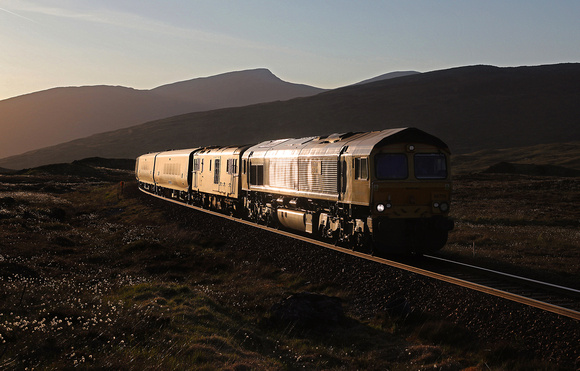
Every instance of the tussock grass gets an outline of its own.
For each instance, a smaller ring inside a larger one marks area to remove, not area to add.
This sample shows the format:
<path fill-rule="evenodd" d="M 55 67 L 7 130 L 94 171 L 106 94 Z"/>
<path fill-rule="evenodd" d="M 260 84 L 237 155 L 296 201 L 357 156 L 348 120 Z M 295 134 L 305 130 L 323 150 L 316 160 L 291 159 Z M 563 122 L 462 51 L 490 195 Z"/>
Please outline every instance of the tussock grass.
<path fill-rule="evenodd" d="M 485 175 L 478 175 L 470 177 L 462 177 L 456 182 L 451 214 L 456 222 L 456 228 L 451 232 L 447 246 L 441 251 L 442 255 L 458 258 L 472 263 L 551 282 L 580 289 L 580 179 L 545 177 Z"/>
<path fill-rule="evenodd" d="M 134 184 L 126 186 L 121 195 L 116 184 L 77 187 L 74 192 L 28 198 L 24 195 L 10 193 L 2 207 L 0 253 L 0 369 L 69 369 L 73 368 L 209 370 L 218 369 L 244 370 L 257 369 L 384 369 L 403 370 L 411 368 L 484 369 L 486 362 L 500 368 L 518 361 L 501 353 L 503 349 L 488 351 L 466 330 L 447 322 L 415 313 L 380 313 L 374 318 L 355 318 L 348 309 L 352 294 L 331 281 L 312 283 L 301 275 L 256 259 L 226 245 L 224 240 L 209 237 L 207 233 L 172 221 L 168 209 L 150 206 L 151 199 L 138 193 Z M 342 297 L 348 318 L 335 326 L 310 328 L 272 321 L 269 312 L 271 306 L 291 294 L 302 290 Z M 452 239 L 452 249 L 473 242 L 495 248 L 498 235 L 486 230 L 488 223 L 459 231 Z M 546 241 L 557 237 L 542 233 L 541 238 Z M 43 212 L 60 207 L 65 212 Z"/>

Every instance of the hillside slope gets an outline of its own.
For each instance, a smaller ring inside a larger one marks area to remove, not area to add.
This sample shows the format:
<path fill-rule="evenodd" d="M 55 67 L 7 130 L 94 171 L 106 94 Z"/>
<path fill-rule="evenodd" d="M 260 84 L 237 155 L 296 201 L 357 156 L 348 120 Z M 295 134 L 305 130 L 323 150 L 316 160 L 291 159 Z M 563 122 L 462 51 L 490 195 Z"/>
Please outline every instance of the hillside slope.
<path fill-rule="evenodd" d="M 0 101 L 0 158 L 18 154 L 98 133 L 111 131 L 175 115 L 226 107 L 234 107 L 271 101 L 283 100 L 316 94 L 325 90 L 308 86 L 284 82 L 266 69 L 233 72 L 166 85 L 150 90 L 138 90 L 117 86 L 91 86 L 55 88 Z"/>
<path fill-rule="evenodd" d="M 456 155 L 452 157 L 453 174 L 463 174 L 483 171 L 492 165 L 503 162 L 508 162 L 518 164 L 551 165 L 580 170 L 580 141 L 578 142 L 541 144 L 530 146 L 509 148 L 505 149 L 490 149 L 477 151 L 472 153 Z"/>
<path fill-rule="evenodd" d="M 237 72 L 231 72 L 205 78 L 201 78 L 164 85 L 151 90 L 151 92 L 162 96 L 195 102 L 204 106 L 206 110 L 229 107 L 239 107 L 258 103 L 292 99 L 298 97 L 307 97 L 325 91 L 324 89 L 315 88 L 311 86 L 286 82 L 280 79 L 266 68 Z"/>
<path fill-rule="evenodd" d="M 120 158 L 135 157 L 146 152 L 199 146 L 253 143 L 268 139 L 326 134 L 337 132 L 378 130 L 397 127 L 416 127 L 442 138 L 455 154 L 469 153 L 485 149 L 509 148 L 580 140 L 580 64 L 562 64 L 534 67 L 502 68 L 487 66 L 470 66 L 408 76 L 338 89 L 306 98 L 188 114 L 167 118 L 120 130 L 96 135 L 6 159 L 0 160 L 0 167 L 21 168 L 96 156 Z"/>

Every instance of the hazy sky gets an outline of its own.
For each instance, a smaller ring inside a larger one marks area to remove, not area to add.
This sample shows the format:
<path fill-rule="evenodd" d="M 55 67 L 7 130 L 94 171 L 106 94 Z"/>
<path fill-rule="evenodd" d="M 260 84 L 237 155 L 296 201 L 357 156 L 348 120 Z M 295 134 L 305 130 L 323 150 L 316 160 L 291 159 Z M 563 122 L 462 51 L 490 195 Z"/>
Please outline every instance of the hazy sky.
<path fill-rule="evenodd" d="M 142 89 L 149 89 L 163 84 L 232 71 L 265 67 L 284 80 L 326 88 L 333 88 L 353 83 L 385 73 L 401 70 L 428 71 L 466 65 L 489 64 L 500 66 L 536 65 L 580 61 L 580 0 L 454 0 L 356 0 L 289 0 L 285 1 L 239 0 L 0 0 L 0 99 L 60 86 L 99 85 L 120 85 Z"/>

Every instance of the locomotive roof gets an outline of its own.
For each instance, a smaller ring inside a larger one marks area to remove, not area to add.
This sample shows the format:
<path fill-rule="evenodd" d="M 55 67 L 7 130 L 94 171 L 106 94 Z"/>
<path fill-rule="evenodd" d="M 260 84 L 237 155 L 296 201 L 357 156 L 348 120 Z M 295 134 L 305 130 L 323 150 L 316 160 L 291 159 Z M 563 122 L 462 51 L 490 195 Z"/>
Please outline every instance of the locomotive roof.
<path fill-rule="evenodd" d="M 421 143 L 432 144 L 447 150 L 447 145 L 442 141 L 434 136 L 415 128 L 396 128 L 370 132 L 362 132 L 337 133 L 326 136 L 273 140 L 262 142 L 251 147 L 245 152 L 244 157 L 269 157 L 273 156 L 278 157 L 291 156 L 299 153 L 302 156 L 314 155 L 319 156 L 333 156 L 337 155 L 347 146 L 346 152 L 353 154 L 369 154 L 378 145 L 385 145 L 402 142 L 409 143 Z"/>
<path fill-rule="evenodd" d="M 206 147 L 201 149 L 197 151 L 195 155 L 231 155 L 238 154 L 249 147 L 249 145 L 243 145 L 241 146 L 231 146 L 221 147 L 217 146 L 211 147 Z"/>
<path fill-rule="evenodd" d="M 346 153 L 359 154 L 369 154 L 373 148 L 396 143 L 404 143 L 413 144 L 420 143 L 434 145 L 441 148 L 441 149 L 448 150 L 448 146 L 438 138 L 434 136 L 416 128 L 400 128 L 396 129 L 388 129 L 380 131 L 370 132 L 349 144 L 349 148 Z"/>
<path fill-rule="evenodd" d="M 158 157 L 172 156 L 187 155 L 199 149 L 200 148 L 191 148 L 189 149 L 171 150 L 159 152 L 157 154 Z"/>

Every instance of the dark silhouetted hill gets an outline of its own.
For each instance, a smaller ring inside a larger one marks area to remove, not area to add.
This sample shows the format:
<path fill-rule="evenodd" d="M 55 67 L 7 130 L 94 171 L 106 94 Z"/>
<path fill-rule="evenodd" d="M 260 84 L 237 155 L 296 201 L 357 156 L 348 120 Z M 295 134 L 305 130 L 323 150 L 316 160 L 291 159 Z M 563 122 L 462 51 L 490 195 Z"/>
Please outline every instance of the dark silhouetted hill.
<path fill-rule="evenodd" d="M 44 165 L 32 168 L 25 169 L 10 173 L 18 175 L 37 175 L 60 176 L 71 176 L 87 178 L 93 178 L 111 181 L 130 179 L 135 167 L 135 159 L 113 159 L 94 157 L 74 161 L 71 163 L 59 163 Z"/>
<path fill-rule="evenodd" d="M 103 172 L 93 167 L 76 164 L 68 163 L 60 163 L 54 164 L 44 165 L 30 169 L 26 169 L 22 170 L 17 173 L 19 175 L 63 175 L 74 176 L 89 177 L 98 178 L 102 176 Z"/>
<path fill-rule="evenodd" d="M 9 174 L 14 173 L 17 171 L 15 170 L 3 168 L 0 168 L 0 174 Z"/>
<path fill-rule="evenodd" d="M 414 71 L 396 71 L 398 72 L 393 72 L 384 74 L 370 79 L 364 80 L 358 83 L 354 84 L 355 85 L 360 85 L 389 79 L 406 76 L 417 74 L 421 73 L 420 72 Z"/>
<path fill-rule="evenodd" d="M 503 162 L 523 164 L 532 164 L 551 165 L 580 170 L 580 142 L 571 142 L 559 143 L 540 144 L 531 146 L 499 149 L 488 149 L 466 154 L 454 155 L 452 158 L 453 174 L 461 174 L 483 172 L 492 165 Z"/>
<path fill-rule="evenodd" d="M 95 156 L 121 158 L 131 158 L 147 152 L 200 146 L 253 143 L 268 139 L 326 134 L 340 132 L 377 130 L 399 127 L 416 127 L 439 137 L 448 144 L 455 154 L 463 154 L 488 149 L 514 148 L 542 144 L 580 141 L 580 63 L 529 67 L 501 68 L 490 66 L 472 66 L 412 75 L 342 88 L 305 98 L 187 114 L 163 119 L 115 131 L 99 134 L 14 157 L 0 160 L 0 166 L 11 168 L 29 167 L 47 163 L 68 162 L 76 159 Z"/>
<path fill-rule="evenodd" d="M 58 144 L 97 133 L 106 132 L 180 114 L 226 107 L 234 107 L 270 101 L 283 100 L 320 93 L 325 90 L 308 86 L 284 82 L 265 69 L 232 72 L 205 78 L 200 78 L 163 86 L 150 90 L 139 90 L 116 86 L 92 86 L 55 88 L 0 101 L 0 157 L 15 155 L 36 149 Z"/>
<path fill-rule="evenodd" d="M 553 165 L 520 164 L 504 162 L 499 163 L 491 166 L 483 172 L 486 173 L 519 174 L 537 176 L 547 176 L 570 177 L 580 177 L 580 170 L 572 169 L 564 167 Z"/>
<path fill-rule="evenodd" d="M 77 165 L 88 166 L 96 168 L 100 168 L 122 170 L 128 170 L 133 171 L 135 168 L 135 159 L 118 159 L 95 157 L 91 157 L 80 160 L 76 160 L 72 162 L 73 165 Z"/>

